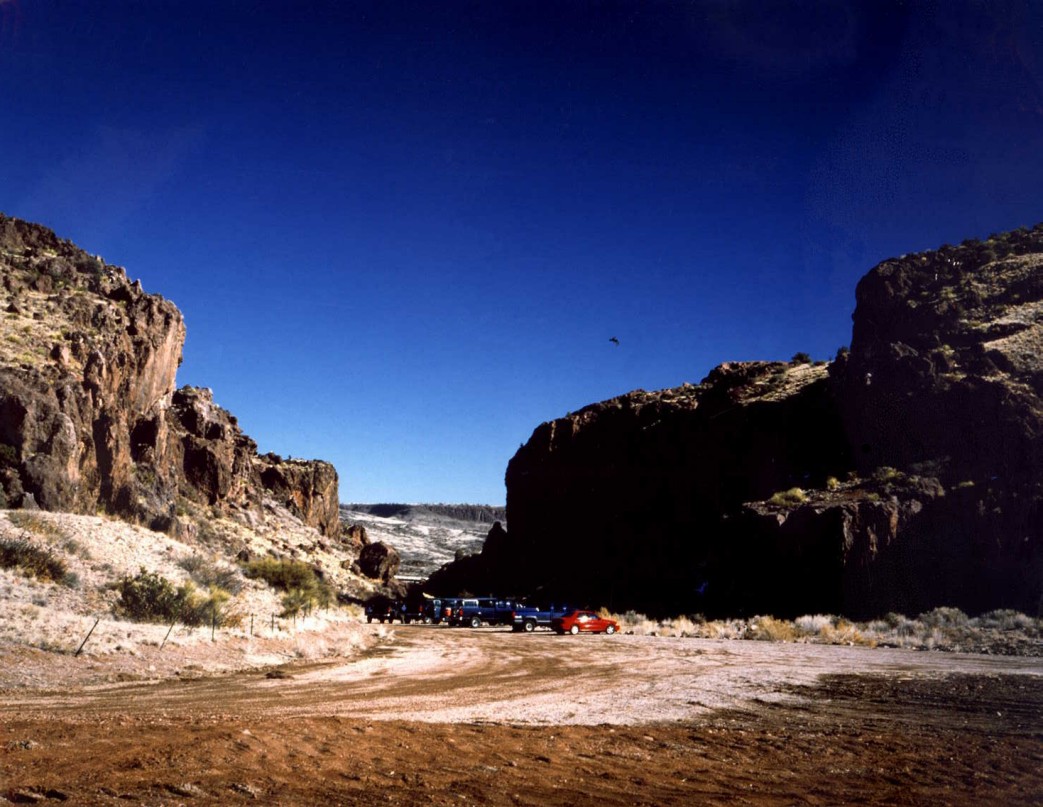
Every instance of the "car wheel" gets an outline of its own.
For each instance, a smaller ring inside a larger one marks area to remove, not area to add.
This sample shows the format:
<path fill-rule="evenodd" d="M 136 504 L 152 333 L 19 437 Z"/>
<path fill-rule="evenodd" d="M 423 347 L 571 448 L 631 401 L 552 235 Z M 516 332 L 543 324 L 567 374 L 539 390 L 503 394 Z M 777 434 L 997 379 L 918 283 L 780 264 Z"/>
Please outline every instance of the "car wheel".
<path fill-rule="evenodd" d="M 606 628 L 605 632 L 610 635 L 614 633 L 616 629 L 615 628 L 614 626 L 610 625 Z"/>
<path fill-rule="evenodd" d="M 423 623 L 426 624 L 432 624 L 432 618 L 429 616 L 425 616 L 423 619 Z"/>
<path fill-rule="evenodd" d="M 479 617 L 475 616 L 470 619 L 470 626 L 473 628 L 477 628 L 481 626 L 481 621 Z"/>
<path fill-rule="evenodd" d="M 524 632 L 533 632 L 536 626 L 534 622 L 530 621 L 526 621 L 524 624 Z"/>
<path fill-rule="evenodd" d="M 372 623 L 373 619 L 372 617 L 367 617 L 367 623 Z"/>
<path fill-rule="evenodd" d="M 570 633 L 573 635 L 577 635 L 579 632 L 579 626 L 574 624 L 570 629 Z"/>

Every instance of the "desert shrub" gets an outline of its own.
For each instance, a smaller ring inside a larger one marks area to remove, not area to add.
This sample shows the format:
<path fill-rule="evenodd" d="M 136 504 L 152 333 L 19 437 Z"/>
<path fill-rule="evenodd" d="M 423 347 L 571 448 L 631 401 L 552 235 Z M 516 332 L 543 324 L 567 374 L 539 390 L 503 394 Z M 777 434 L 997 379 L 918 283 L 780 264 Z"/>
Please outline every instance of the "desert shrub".
<path fill-rule="evenodd" d="M 812 362 L 810 355 L 805 352 L 796 352 L 791 359 L 791 363 L 795 365 L 808 364 Z"/>
<path fill-rule="evenodd" d="M 278 560 L 274 558 L 267 557 L 247 562 L 244 567 L 244 573 L 249 578 L 262 580 L 272 587 L 285 591 L 289 591 L 293 589 L 308 588 L 314 586 L 318 581 L 313 568 L 304 562 L 288 560 Z"/>
<path fill-rule="evenodd" d="M 840 486 L 840 481 L 834 476 L 829 476 L 825 481 L 825 486 L 827 490 L 832 491 L 836 491 Z"/>
<path fill-rule="evenodd" d="M 827 615 L 818 614 L 816 615 L 804 615 L 799 617 L 794 620 L 794 628 L 799 635 L 808 636 L 817 636 L 829 627 L 832 627 L 835 621 L 834 617 Z"/>
<path fill-rule="evenodd" d="M 897 479 L 901 476 L 901 472 L 894 468 L 889 466 L 882 466 L 873 471 L 873 479 L 880 482 L 887 482 Z"/>
<path fill-rule="evenodd" d="M 74 555 L 86 559 L 90 558 L 90 554 L 89 550 L 76 540 L 72 538 L 68 538 L 62 543 L 62 547 L 65 552 L 70 555 Z"/>
<path fill-rule="evenodd" d="M 967 627 L 969 623 L 969 618 L 964 612 L 957 608 L 947 607 L 939 607 L 920 615 L 918 621 L 927 627 L 948 628 L 958 628 Z"/>
<path fill-rule="evenodd" d="M 793 623 L 786 620 L 780 620 L 770 616 L 759 616 L 751 620 L 746 632 L 746 638 L 755 640 L 770 641 L 794 641 L 798 635 Z"/>
<path fill-rule="evenodd" d="M 837 618 L 832 624 L 823 628 L 818 635 L 821 641 L 830 644 L 840 644 L 853 645 L 876 646 L 876 639 L 863 633 L 856 625 L 842 618 Z"/>
<path fill-rule="evenodd" d="M 301 612 L 307 613 L 315 606 L 326 608 L 335 600 L 330 587 L 318 577 L 312 567 L 302 561 L 278 560 L 271 558 L 263 558 L 246 563 L 244 573 L 251 578 L 264 580 L 269 585 L 284 592 L 283 604 L 285 616 L 294 616 Z"/>
<path fill-rule="evenodd" d="M 684 638 L 700 636 L 700 627 L 694 622 L 690 618 L 682 616 L 669 621 L 669 629 L 672 634 Z"/>
<path fill-rule="evenodd" d="M 787 490 L 777 492 L 770 497 L 770 502 L 775 505 L 790 505 L 801 504 L 807 502 L 808 498 L 804 490 L 798 487 L 794 487 Z"/>
<path fill-rule="evenodd" d="M 978 617 L 974 621 L 980 627 L 1001 630 L 1026 630 L 1038 627 L 1035 619 L 1022 613 L 1009 609 L 1000 609 L 989 612 Z"/>
<path fill-rule="evenodd" d="M 24 539 L 13 539 L 5 538 L 0 540 L 0 568 L 16 569 L 25 575 L 44 581 L 67 583 L 73 587 L 74 581 L 69 575 L 65 562 L 47 549 L 39 547 Z"/>
<path fill-rule="evenodd" d="M 40 537 L 57 539 L 66 537 L 61 528 L 50 520 L 35 512 L 19 510 L 8 513 L 8 520 L 15 526 Z"/>
<path fill-rule="evenodd" d="M 242 621 L 240 615 L 229 612 L 226 607 L 232 597 L 230 592 L 216 585 L 210 585 L 204 595 L 189 589 L 189 596 L 191 609 L 188 615 L 181 618 L 187 624 L 212 624 L 217 627 L 227 627 L 237 625 Z"/>
<path fill-rule="evenodd" d="M 212 620 L 219 626 L 227 626 L 231 621 L 223 606 L 232 598 L 230 593 L 216 586 L 210 586 L 206 594 L 200 593 L 191 582 L 176 587 L 168 580 L 157 573 L 142 568 L 134 577 L 126 576 L 114 585 L 120 596 L 115 609 L 120 615 L 139 621 L 164 623 L 178 621 L 191 626 L 210 624 Z"/>
<path fill-rule="evenodd" d="M 119 613 L 132 619 L 143 621 L 168 622 L 180 619 L 183 613 L 192 611 L 191 602 L 192 589 L 186 586 L 176 587 L 168 580 L 157 573 L 147 571 L 143 566 L 135 577 L 125 576 L 114 586 L 119 594 L 119 601 L 116 605 L 116 609 Z"/>
<path fill-rule="evenodd" d="M 907 620 L 903 615 L 896 612 L 889 612 L 883 616 L 883 620 L 890 629 L 896 629 Z"/>
<path fill-rule="evenodd" d="M 6 443 L 0 443 L 0 465 L 17 465 L 18 461 L 18 450 L 13 446 Z"/>
<path fill-rule="evenodd" d="M 104 273 L 104 263 L 99 257 L 91 255 L 85 255 L 77 259 L 76 264 L 78 270 L 83 273 L 96 277 L 101 277 Z"/>
<path fill-rule="evenodd" d="M 188 573 L 194 582 L 207 588 L 214 586 L 232 594 L 237 594 L 242 590 L 244 583 L 241 573 L 238 569 L 220 566 L 212 560 L 200 555 L 189 555 L 179 560 L 178 565 Z"/>
<path fill-rule="evenodd" d="M 639 635 L 654 635 L 658 634 L 660 626 L 658 622 L 649 618 L 645 615 L 632 610 L 629 610 L 622 614 L 617 614 L 607 613 L 608 617 L 616 620 L 620 625 L 621 632 Z"/>
<path fill-rule="evenodd" d="M 296 618 L 302 612 L 307 613 L 314 604 L 311 591 L 298 588 L 293 588 L 286 592 L 281 601 L 283 606 L 283 610 L 280 616 Z"/>

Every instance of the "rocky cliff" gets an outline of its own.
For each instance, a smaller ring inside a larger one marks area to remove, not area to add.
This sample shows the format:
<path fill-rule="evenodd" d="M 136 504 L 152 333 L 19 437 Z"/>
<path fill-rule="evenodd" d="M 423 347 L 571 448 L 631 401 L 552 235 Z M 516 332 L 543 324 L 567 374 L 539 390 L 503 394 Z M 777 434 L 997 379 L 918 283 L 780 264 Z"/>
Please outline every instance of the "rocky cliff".
<path fill-rule="evenodd" d="M 506 473 L 509 534 L 431 581 L 444 589 L 528 591 L 656 612 L 750 613 L 760 611 L 786 615 L 824 610 L 858 616 L 952 604 L 976 611 L 999 607 L 1038 610 L 1043 576 L 1043 226 L 880 263 L 858 284 L 852 343 L 832 364 L 733 363 L 719 366 L 702 383 L 653 393 L 634 392 L 539 426 L 510 462 Z"/>
<path fill-rule="evenodd" d="M 185 528 L 184 514 L 196 504 L 246 523 L 256 520 L 266 503 L 274 503 L 331 538 L 340 536 L 336 471 L 326 462 L 285 461 L 273 454 L 258 456 L 256 443 L 242 432 L 233 416 L 214 404 L 210 390 L 174 387 L 186 330 L 181 314 L 171 302 L 147 293 L 121 269 L 85 252 L 41 226 L 0 215 L 0 506 L 38 508 L 93 514 L 100 509 L 162 531 L 177 532 Z"/>

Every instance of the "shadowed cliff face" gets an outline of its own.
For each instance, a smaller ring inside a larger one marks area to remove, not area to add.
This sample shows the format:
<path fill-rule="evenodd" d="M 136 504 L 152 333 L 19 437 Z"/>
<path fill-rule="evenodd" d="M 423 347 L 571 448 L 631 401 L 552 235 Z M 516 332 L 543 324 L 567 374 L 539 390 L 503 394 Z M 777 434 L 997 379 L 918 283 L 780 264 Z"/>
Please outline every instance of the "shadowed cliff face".
<path fill-rule="evenodd" d="M 860 471 L 882 466 L 905 467 L 932 462 L 934 472 L 951 481 L 1037 477 L 1043 464 L 1043 290 L 1043 227 L 962 246 L 882 262 L 857 285 L 851 354 L 833 370 L 840 383 L 845 421 Z"/>
<path fill-rule="evenodd" d="M 859 283 L 852 346 L 829 367 L 756 363 L 722 364 L 701 383 L 655 393 L 634 392 L 539 426 L 511 461 L 506 474 L 510 537 L 432 580 L 443 588 L 500 589 L 650 611 L 793 615 L 824 611 L 863 617 L 895 610 L 913 612 L 944 604 L 980 611 L 1003 606 L 1036 611 L 1043 579 L 1043 382 L 1043 226 L 883 263 Z"/>
<path fill-rule="evenodd" d="M 268 495 L 306 522 L 331 536 L 339 532 L 336 472 L 326 463 L 285 462 L 272 455 L 259 459 L 255 443 L 242 433 L 233 417 L 213 403 L 209 390 L 174 389 L 185 333 L 183 318 L 173 303 L 146 293 L 119 268 L 108 265 L 38 225 L 0 216 L 0 467 L 0 492 L 5 506 L 93 513 L 99 508 L 161 530 L 178 530 L 178 499 L 209 505 L 228 513 L 260 508 Z"/>
<path fill-rule="evenodd" d="M 484 557 L 494 550 L 488 544 L 480 557 L 466 561 L 479 575 L 493 580 L 456 581 L 454 572 L 432 580 L 463 584 L 470 589 L 541 590 L 544 596 L 651 611 L 687 609 L 694 600 L 704 601 L 707 580 L 714 575 L 731 530 L 730 517 L 740 512 L 743 502 L 796 486 L 815 486 L 850 463 L 826 368 L 809 364 L 737 363 L 721 365 L 700 384 L 654 393 L 639 391 L 595 405 L 540 427 L 509 463 L 506 479 L 509 539 L 496 542 L 494 563 Z"/>

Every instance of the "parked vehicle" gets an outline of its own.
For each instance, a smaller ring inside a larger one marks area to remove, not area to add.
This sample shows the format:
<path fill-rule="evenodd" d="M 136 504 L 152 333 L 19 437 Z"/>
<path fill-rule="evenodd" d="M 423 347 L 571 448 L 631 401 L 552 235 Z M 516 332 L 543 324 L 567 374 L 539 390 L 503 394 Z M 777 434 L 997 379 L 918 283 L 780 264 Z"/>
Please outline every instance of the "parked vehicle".
<path fill-rule="evenodd" d="M 382 623 L 386 622 L 390 623 L 397 619 L 402 619 L 402 605 L 394 600 L 386 597 L 378 596 L 371 599 L 364 604 L 364 612 L 368 623 L 378 620 Z"/>
<path fill-rule="evenodd" d="M 440 600 L 440 608 L 438 618 L 434 621 L 441 623 L 452 625 L 457 610 L 461 601 L 459 598 L 444 598 Z"/>
<path fill-rule="evenodd" d="M 477 628 L 483 624 L 497 625 L 511 623 L 514 610 L 516 606 L 514 600 L 504 600 L 492 598 L 464 598 L 459 600 L 454 608 L 449 621 L 451 625 Z"/>
<path fill-rule="evenodd" d="M 557 617 L 552 620 L 551 627 L 559 634 L 569 633 L 574 635 L 583 632 L 614 634 L 619 628 L 618 623 L 613 620 L 601 617 L 591 611 L 575 610 L 563 616 Z"/>
<path fill-rule="evenodd" d="M 512 615 L 512 630 L 516 632 L 532 632 L 538 627 L 550 628 L 554 618 L 564 616 L 572 612 L 572 608 L 566 605 L 556 606 L 552 604 L 549 608 L 545 609 L 527 605 L 517 605 Z"/>
<path fill-rule="evenodd" d="M 427 604 L 423 601 L 414 600 L 403 603 L 400 610 L 402 620 L 404 624 L 409 624 L 412 622 L 422 622 L 426 624 L 431 623 L 432 618 L 428 610 Z"/>
<path fill-rule="evenodd" d="M 446 618 L 446 600 L 439 598 L 433 598 L 425 601 L 423 608 L 423 622 L 426 624 L 441 624 Z"/>

